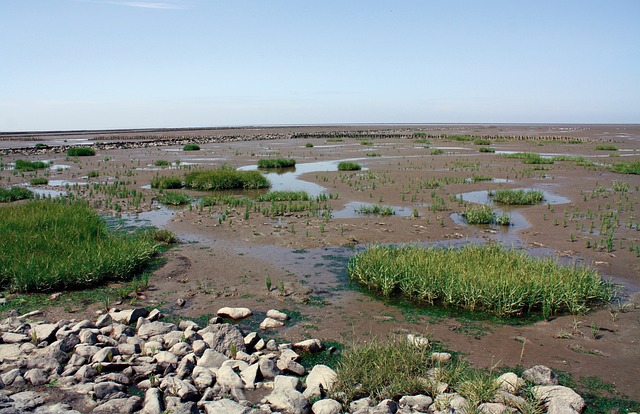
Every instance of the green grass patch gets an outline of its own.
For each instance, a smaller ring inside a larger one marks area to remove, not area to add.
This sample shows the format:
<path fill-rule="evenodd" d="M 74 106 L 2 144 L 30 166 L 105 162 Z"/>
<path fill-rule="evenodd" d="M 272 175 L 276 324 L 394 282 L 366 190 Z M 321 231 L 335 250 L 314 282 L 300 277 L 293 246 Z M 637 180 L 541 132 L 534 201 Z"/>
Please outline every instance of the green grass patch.
<path fill-rule="evenodd" d="M 471 205 L 466 207 L 463 213 L 461 214 L 468 224 L 472 225 L 485 224 L 510 225 L 510 218 L 508 214 L 498 215 L 490 206 L 482 205 Z"/>
<path fill-rule="evenodd" d="M 309 142 L 305 144 L 305 147 L 308 148 L 313 148 L 314 146 L 314 144 Z"/>
<path fill-rule="evenodd" d="M 171 164 L 169 161 L 165 160 L 156 160 L 153 164 L 154 166 L 161 167 L 167 167 L 171 165 Z"/>
<path fill-rule="evenodd" d="M 611 171 L 622 174 L 633 174 L 640 175 L 640 161 L 630 161 L 626 162 L 622 162 L 611 165 Z"/>
<path fill-rule="evenodd" d="M 268 188 L 270 184 L 269 180 L 258 171 L 239 171 L 227 168 L 222 168 L 213 170 L 196 171 L 186 174 L 185 181 L 187 187 L 196 190 L 211 190 L 242 189 L 253 189 Z"/>
<path fill-rule="evenodd" d="M 608 151 L 616 151 L 618 150 L 617 146 L 613 145 L 596 145 L 595 149 L 597 150 Z"/>
<path fill-rule="evenodd" d="M 258 197 L 257 201 L 261 202 L 266 201 L 270 202 L 275 201 L 306 201 L 310 200 L 309 194 L 303 191 L 272 191 Z"/>
<path fill-rule="evenodd" d="M 163 204 L 171 205 L 175 206 L 189 204 L 191 200 L 188 194 L 180 192 L 173 192 L 167 191 L 160 194 L 157 198 L 158 201 Z"/>
<path fill-rule="evenodd" d="M 483 175 L 473 175 L 471 179 L 471 181 L 475 183 L 480 182 L 492 181 L 493 179 L 492 177 Z"/>
<path fill-rule="evenodd" d="M 91 170 L 93 171 L 89 171 L 87 175 L 88 178 L 95 178 L 99 177 L 100 173 L 98 170 Z"/>
<path fill-rule="evenodd" d="M 370 157 L 378 157 L 383 156 L 380 153 L 370 152 L 365 154 L 367 155 L 365 156 Z"/>
<path fill-rule="evenodd" d="M 49 163 L 44 162 L 40 161 L 28 161 L 20 159 L 15 161 L 15 170 L 23 172 L 31 171 L 35 171 L 39 169 L 44 169 L 49 167 Z"/>
<path fill-rule="evenodd" d="M 44 177 L 36 177 L 38 178 L 34 178 L 30 179 L 30 185 L 47 185 L 48 183 L 48 179 Z"/>
<path fill-rule="evenodd" d="M 75 157 L 76 156 L 94 156 L 96 153 L 95 149 L 87 147 L 74 147 L 68 149 L 67 154 L 69 156 Z"/>
<path fill-rule="evenodd" d="M 182 188 L 183 184 L 182 179 L 178 177 L 168 176 L 155 176 L 151 182 L 151 187 L 158 189 L 175 189 Z"/>
<path fill-rule="evenodd" d="M 491 143 L 491 141 L 487 139 L 476 138 L 478 139 L 474 139 L 474 144 L 477 145 L 490 145 Z"/>
<path fill-rule="evenodd" d="M 29 199 L 34 198 L 34 193 L 26 188 L 20 187 L 12 187 L 8 189 L 0 188 L 0 202 L 6 203 L 7 202 L 11 202 L 25 199 Z"/>
<path fill-rule="evenodd" d="M 285 158 L 270 158 L 264 159 L 259 160 L 258 165 L 259 168 L 272 169 L 284 168 L 288 168 L 295 167 L 296 163 L 295 159 Z"/>
<path fill-rule="evenodd" d="M 466 135 L 451 135 L 453 136 L 449 136 L 446 138 L 461 142 L 466 142 L 473 141 L 476 139 L 472 136 Z"/>
<path fill-rule="evenodd" d="M 338 164 L 338 170 L 341 171 L 354 171 L 361 170 L 362 167 L 357 163 L 355 162 L 343 161 Z"/>
<path fill-rule="evenodd" d="M 357 213 L 365 215 L 373 215 L 388 216 L 396 214 L 394 210 L 391 206 L 376 205 L 361 205 L 356 211 Z"/>
<path fill-rule="evenodd" d="M 445 154 L 445 151 L 441 149 L 436 149 L 438 148 L 434 149 L 429 153 L 432 155 L 441 155 Z"/>
<path fill-rule="evenodd" d="M 548 158 L 544 158 L 538 154 L 534 153 L 530 153 L 524 152 L 525 153 L 504 154 L 504 158 L 509 158 L 522 159 L 525 164 L 553 164 L 555 159 Z"/>
<path fill-rule="evenodd" d="M 491 244 L 479 246 L 470 244 L 458 249 L 425 248 L 416 246 L 372 246 L 350 258 L 348 269 L 351 278 L 366 287 L 386 297 L 399 296 L 421 303 L 455 307 L 473 311 L 485 311 L 500 317 L 519 316 L 530 313 L 541 312 L 546 319 L 557 313 L 581 313 L 610 300 L 612 293 L 611 286 L 603 281 L 595 270 L 582 266 L 564 267 L 551 258 L 540 259 L 532 258 L 523 252 Z"/>
<path fill-rule="evenodd" d="M 42 200 L 14 206 L 1 207 L 0 222 L 0 266 L 0 289 L 21 292 L 49 291 L 62 289 L 88 287 L 105 280 L 130 278 L 138 272 L 152 257 L 159 247 L 150 232 L 140 232 L 135 234 L 117 233 L 108 230 L 106 223 L 84 202 L 65 203 L 58 201 Z"/>
<path fill-rule="evenodd" d="M 496 190 L 489 193 L 490 197 L 497 203 L 508 205 L 532 205 L 541 202 L 543 199 L 543 192 L 536 190 L 529 190 L 519 189 L 515 190 L 511 189 L 505 189 L 503 190 Z"/>
<path fill-rule="evenodd" d="M 200 146 L 196 144 L 187 144 L 183 147 L 183 151 L 196 151 L 200 150 Z"/>
<path fill-rule="evenodd" d="M 479 150 L 480 153 L 495 153 L 495 148 L 489 147 L 480 147 Z"/>

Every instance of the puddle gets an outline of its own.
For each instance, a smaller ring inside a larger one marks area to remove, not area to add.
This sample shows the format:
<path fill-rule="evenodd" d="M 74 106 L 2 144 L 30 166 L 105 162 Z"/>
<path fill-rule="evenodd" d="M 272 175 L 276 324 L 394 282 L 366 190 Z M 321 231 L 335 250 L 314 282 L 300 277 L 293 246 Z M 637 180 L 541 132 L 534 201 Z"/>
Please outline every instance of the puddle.
<path fill-rule="evenodd" d="M 176 212 L 182 211 L 182 208 L 170 208 L 164 205 L 154 204 L 154 209 L 149 211 L 138 213 L 124 213 L 119 215 L 118 217 L 124 220 L 126 224 L 137 227 L 154 226 L 158 228 L 164 228 L 170 221 Z"/>
<path fill-rule="evenodd" d="M 68 165 L 58 164 L 54 164 L 49 167 L 49 169 L 52 171 L 62 171 L 67 170 L 71 168 L 72 167 Z"/>
<path fill-rule="evenodd" d="M 359 209 L 365 207 L 373 207 L 381 204 L 376 204 L 370 203 L 353 201 L 345 204 L 341 210 L 335 210 L 331 212 L 332 218 L 346 219 L 355 218 L 360 218 L 370 216 L 380 216 L 373 214 L 362 214 L 358 212 Z M 394 212 L 394 216 L 405 217 L 410 217 L 412 214 L 412 209 L 407 208 L 398 206 L 391 206 L 381 205 L 384 207 L 391 207 Z"/>
<path fill-rule="evenodd" d="M 64 180 L 49 180 L 47 185 L 57 187 L 76 186 L 74 185 L 81 186 L 86 186 L 89 184 L 86 182 L 76 182 Z"/>
<path fill-rule="evenodd" d="M 478 190 L 480 191 L 475 191 L 458 194 L 455 196 L 458 198 L 462 197 L 464 201 L 476 203 L 486 205 L 494 205 L 493 201 L 489 195 L 489 190 Z M 554 194 L 546 190 L 540 190 L 534 188 L 534 190 L 542 191 L 544 197 L 541 203 L 544 204 L 565 204 L 570 203 L 570 199 L 565 197 Z M 512 206 L 515 207 L 522 207 L 520 206 Z"/>

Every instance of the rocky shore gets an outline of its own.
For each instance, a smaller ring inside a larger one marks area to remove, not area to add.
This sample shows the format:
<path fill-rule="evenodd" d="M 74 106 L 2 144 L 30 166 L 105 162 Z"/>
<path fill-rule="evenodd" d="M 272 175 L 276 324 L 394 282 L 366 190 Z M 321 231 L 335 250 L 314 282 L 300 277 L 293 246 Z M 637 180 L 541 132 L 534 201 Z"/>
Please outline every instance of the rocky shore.
<path fill-rule="evenodd" d="M 185 319 L 176 324 L 163 321 L 161 311 L 140 308 L 125 310 L 112 309 L 95 320 L 47 322 L 37 320 L 39 312 L 12 316 L 0 322 L 0 414 L 32 413 L 36 414 L 113 413 L 208 413 L 253 414 L 282 412 L 324 414 L 345 412 L 366 414 L 419 413 L 444 413 L 465 412 L 469 401 L 455 393 L 447 392 L 448 384 L 440 384 L 438 396 L 414 395 L 378 402 L 366 398 L 351 402 L 347 407 L 328 397 L 337 376 L 334 370 L 324 365 L 315 365 L 309 372 L 301 363 L 301 357 L 312 353 L 337 351 L 325 348 L 319 339 L 310 339 L 291 344 L 262 339 L 257 331 L 246 333 L 224 320 L 238 320 L 252 316 L 251 310 L 244 308 L 221 308 L 205 327 Z M 542 365 L 525 370 L 521 377 L 512 372 L 498 377 L 499 389 L 492 402 L 482 403 L 476 410 L 482 413 L 518 413 L 525 403 L 517 391 L 527 383 L 534 384 L 531 392 L 548 413 L 580 413 L 585 408 L 584 400 L 573 390 L 559 385 L 555 373 Z M 288 315 L 276 310 L 270 310 L 260 325 L 261 330 L 276 329 L 287 323 Z M 426 339 L 409 335 L 407 339 L 419 346 L 425 345 Z M 445 361 L 452 356 L 446 353 L 435 353 L 431 356 Z"/>

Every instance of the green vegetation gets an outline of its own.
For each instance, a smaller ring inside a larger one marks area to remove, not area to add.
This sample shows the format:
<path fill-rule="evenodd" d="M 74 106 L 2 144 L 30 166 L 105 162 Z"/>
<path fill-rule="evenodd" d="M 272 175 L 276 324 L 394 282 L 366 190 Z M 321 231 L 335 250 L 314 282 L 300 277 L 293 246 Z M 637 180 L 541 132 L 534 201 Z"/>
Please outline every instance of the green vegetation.
<path fill-rule="evenodd" d="M 480 147 L 479 150 L 479 152 L 484 153 L 495 153 L 495 148 L 489 147 Z"/>
<path fill-rule="evenodd" d="M 308 201 L 310 198 L 307 192 L 301 191 L 271 191 L 257 198 L 257 201 L 261 202 L 266 201 Z"/>
<path fill-rule="evenodd" d="M 259 168 L 272 169 L 284 168 L 288 168 L 295 167 L 296 163 L 295 159 L 277 158 L 271 158 L 267 159 L 263 159 L 259 160 L 258 165 Z"/>
<path fill-rule="evenodd" d="M 441 149 L 434 149 L 429 153 L 432 155 L 441 155 L 445 154 L 445 151 Z"/>
<path fill-rule="evenodd" d="M 164 204 L 173 205 L 175 206 L 188 204 L 191 200 L 188 194 L 179 192 L 172 192 L 168 191 L 160 194 L 157 199 L 160 203 Z"/>
<path fill-rule="evenodd" d="M 171 165 L 171 164 L 169 161 L 165 160 L 156 160 L 153 164 L 154 166 L 163 167 L 167 167 Z"/>
<path fill-rule="evenodd" d="M 27 292 L 93 286 L 98 282 L 110 279 L 130 278 L 146 264 L 157 250 L 158 245 L 150 231 L 135 234 L 115 233 L 108 230 L 104 221 L 99 218 L 97 213 L 84 202 L 66 202 L 45 200 L 1 208 L 0 221 L 0 263 L 0 286 L 12 291 Z"/>
<path fill-rule="evenodd" d="M 606 145 L 602 144 L 604 145 L 596 145 L 595 149 L 597 150 L 610 151 L 616 151 L 619 149 L 614 145 Z"/>
<path fill-rule="evenodd" d="M 38 178 L 34 178 L 30 179 L 30 185 L 47 185 L 48 183 L 48 179 L 44 177 L 36 177 Z"/>
<path fill-rule="evenodd" d="M 211 190 L 242 189 L 253 189 L 268 188 L 270 184 L 269 180 L 258 171 L 239 171 L 228 168 L 220 168 L 220 169 L 189 172 L 185 177 L 186 187 L 197 190 Z"/>
<path fill-rule="evenodd" d="M 640 161 L 630 161 L 626 162 L 622 162 L 611 165 L 611 171 L 622 174 L 633 174 L 640 175 Z"/>
<path fill-rule="evenodd" d="M 182 183 L 182 179 L 178 177 L 168 176 L 155 176 L 151 182 L 151 187 L 158 189 L 173 189 L 182 188 L 183 184 Z"/>
<path fill-rule="evenodd" d="M 456 141 L 465 142 L 474 141 L 475 138 L 473 136 L 465 135 L 451 135 L 453 136 L 449 136 L 446 138 L 452 139 Z"/>
<path fill-rule="evenodd" d="M 385 216 L 394 215 L 395 213 L 394 209 L 390 206 L 374 205 L 361 205 L 356 211 L 357 213 L 365 215 L 376 215 Z"/>
<path fill-rule="evenodd" d="M 87 147 L 74 147 L 68 149 L 67 154 L 69 156 L 75 157 L 76 156 L 93 156 L 97 153 L 96 152 L 93 148 Z"/>
<path fill-rule="evenodd" d="M 343 161 L 338 164 L 338 170 L 341 171 L 354 171 L 361 170 L 361 166 L 358 163 L 354 162 Z"/>
<path fill-rule="evenodd" d="M 196 144 L 186 144 L 183 148 L 184 151 L 195 151 L 200 150 L 200 146 Z"/>
<path fill-rule="evenodd" d="M 34 196 L 33 192 L 25 188 L 21 187 L 11 187 L 10 189 L 0 188 L 0 202 L 12 202 L 14 201 L 33 198 Z"/>
<path fill-rule="evenodd" d="M 492 177 L 483 175 L 473 175 L 471 179 L 471 181 L 475 183 L 479 182 L 492 181 L 493 179 Z"/>
<path fill-rule="evenodd" d="M 491 207 L 484 205 L 472 205 L 466 207 L 465 211 L 462 214 L 468 224 L 472 225 L 479 224 L 485 224 L 510 225 L 510 218 L 508 214 L 499 215 Z"/>
<path fill-rule="evenodd" d="M 15 170 L 23 172 L 32 171 L 49 167 L 49 163 L 44 162 L 40 161 L 32 161 L 34 162 L 19 159 L 15 161 Z"/>
<path fill-rule="evenodd" d="M 314 144 L 309 142 L 305 144 L 305 147 L 308 148 L 313 148 L 314 146 Z"/>
<path fill-rule="evenodd" d="M 475 139 L 474 140 L 474 144 L 477 145 L 490 145 L 491 143 L 491 141 L 487 139 L 477 138 Z"/>
<path fill-rule="evenodd" d="M 37 148 L 41 149 L 48 148 L 49 148 L 49 145 L 42 143 L 36 143 L 34 147 Z"/>
<path fill-rule="evenodd" d="M 378 157 L 383 156 L 379 153 L 374 152 L 373 152 L 366 153 L 366 156 L 371 157 Z"/>
<path fill-rule="evenodd" d="M 523 153 L 505 154 L 504 157 L 511 158 L 522 159 L 525 164 L 553 164 L 555 159 L 548 158 L 544 158 L 538 154 L 534 153 L 528 153 Z"/>
<path fill-rule="evenodd" d="M 99 171 L 95 170 L 91 170 L 93 171 L 89 171 L 87 175 L 88 178 L 95 178 L 99 177 L 100 174 Z"/>
<path fill-rule="evenodd" d="M 518 316 L 539 311 L 547 318 L 559 312 L 581 313 L 610 300 L 612 294 L 610 285 L 602 280 L 595 270 L 583 266 L 565 267 L 560 265 L 553 259 L 535 259 L 519 251 L 506 249 L 496 244 L 479 246 L 470 244 L 458 249 L 425 248 L 414 246 L 372 246 L 351 258 L 348 268 L 351 278 L 386 297 L 398 295 L 425 304 L 436 304 L 461 308 L 471 311 L 486 311 L 500 317 Z"/>
<path fill-rule="evenodd" d="M 543 199 L 543 195 L 542 191 L 534 190 L 528 190 L 520 189 L 516 190 L 510 189 L 506 189 L 502 190 L 491 191 L 489 194 L 495 202 L 508 205 L 532 205 L 541 202 Z"/>

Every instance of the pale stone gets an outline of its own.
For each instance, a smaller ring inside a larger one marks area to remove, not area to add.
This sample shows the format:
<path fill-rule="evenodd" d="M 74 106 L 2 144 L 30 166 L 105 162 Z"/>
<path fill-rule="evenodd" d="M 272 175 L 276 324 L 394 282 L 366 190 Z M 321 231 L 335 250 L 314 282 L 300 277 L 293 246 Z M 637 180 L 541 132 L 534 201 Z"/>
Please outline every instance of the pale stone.
<path fill-rule="evenodd" d="M 314 403 L 311 409 L 314 414 L 338 414 L 342 412 L 342 405 L 338 401 L 331 399 L 324 399 L 318 401 Z"/>
<path fill-rule="evenodd" d="M 304 340 L 293 344 L 293 348 L 306 352 L 312 353 L 321 351 L 324 347 L 322 343 L 319 339 L 310 339 Z"/>
<path fill-rule="evenodd" d="M 251 411 L 251 409 L 240 404 L 232 400 L 228 399 L 222 399 L 217 401 L 204 403 L 203 407 L 206 414 L 249 414 Z"/>
<path fill-rule="evenodd" d="M 259 327 L 263 330 L 272 329 L 276 329 L 284 326 L 284 322 L 268 317 L 261 322 Z"/>
<path fill-rule="evenodd" d="M 289 319 L 289 316 L 283 312 L 274 309 L 270 309 L 272 310 L 267 311 L 266 315 L 269 319 L 270 318 L 280 321 L 284 321 L 283 322 Z"/>
<path fill-rule="evenodd" d="M 524 379 L 537 385 L 558 385 L 558 380 L 556 375 L 549 367 L 538 365 L 524 371 L 522 376 Z"/>
<path fill-rule="evenodd" d="M 158 388 L 150 388 L 146 391 L 143 405 L 142 414 L 161 414 L 164 410 L 163 406 L 162 395 Z"/>
<path fill-rule="evenodd" d="M 248 317 L 252 315 L 252 311 L 247 308 L 240 308 L 224 307 L 220 309 L 216 313 L 218 316 L 230 318 L 236 320 L 243 319 Z"/>

